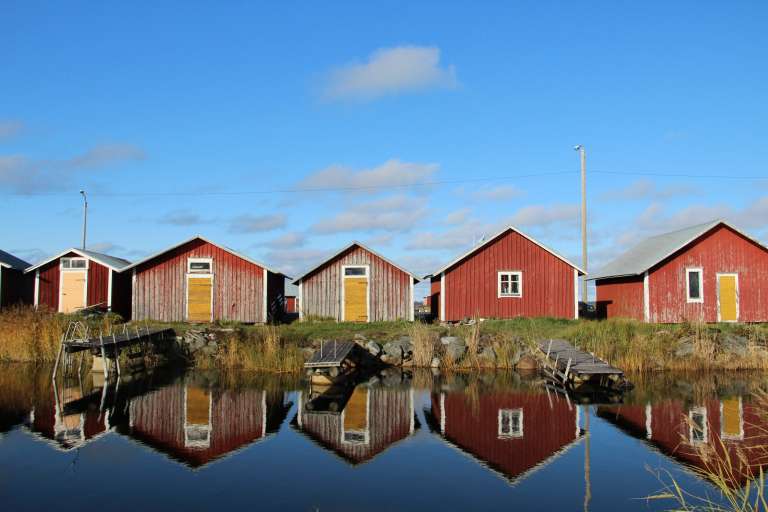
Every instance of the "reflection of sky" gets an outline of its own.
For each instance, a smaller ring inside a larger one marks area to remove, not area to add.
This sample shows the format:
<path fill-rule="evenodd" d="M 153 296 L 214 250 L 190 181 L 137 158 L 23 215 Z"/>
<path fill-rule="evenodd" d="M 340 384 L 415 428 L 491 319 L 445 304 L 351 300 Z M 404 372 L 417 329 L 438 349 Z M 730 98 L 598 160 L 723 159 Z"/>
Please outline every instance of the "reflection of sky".
<path fill-rule="evenodd" d="M 573 510 L 582 507 L 585 490 L 584 473 L 586 438 L 511 485 L 508 479 L 484 466 L 482 462 L 450 445 L 429 428 L 423 411 L 431 406 L 431 394 L 423 389 L 414 391 L 414 409 L 422 428 L 364 464 L 353 466 L 336 457 L 288 424 L 298 413 L 294 404 L 276 435 L 246 447 L 227 457 L 194 471 L 159 452 L 114 432 L 90 442 L 78 451 L 59 452 L 17 427 L 0 440 L 0 500 L 6 510 L 52 507 L 63 502 L 71 509 L 86 508 L 96 503 L 107 504 L 110 510 L 232 508 L 300 510 L 509 510 Z M 636 499 L 656 492 L 661 486 L 649 469 L 672 469 L 689 489 L 700 491 L 708 486 L 679 471 L 680 466 L 639 439 L 633 438 L 603 419 L 591 415 L 589 452 L 591 493 L 590 510 L 649 510 L 645 501 Z M 299 404 L 297 393 L 289 392 L 286 399 Z M 652 507 L 663 508 L 661 503 L 652 503 Z"/>

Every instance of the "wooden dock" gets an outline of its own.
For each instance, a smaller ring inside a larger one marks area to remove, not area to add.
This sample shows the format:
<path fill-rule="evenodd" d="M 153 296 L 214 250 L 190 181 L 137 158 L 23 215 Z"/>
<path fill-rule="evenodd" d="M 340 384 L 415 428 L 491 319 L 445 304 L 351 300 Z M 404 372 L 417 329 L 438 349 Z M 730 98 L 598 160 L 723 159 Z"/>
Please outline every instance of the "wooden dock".
<path fill-rule="evenodd" d="M 551 380 L 562 387 L 576 391 L 587 388 L 598 389 L 619 389 L 626 384 L 623 370 L 615 367 L 587 352 L 576 348 L 567 341 L 551 339 L 538 342 L 539 353 L 545 375 Z"/>

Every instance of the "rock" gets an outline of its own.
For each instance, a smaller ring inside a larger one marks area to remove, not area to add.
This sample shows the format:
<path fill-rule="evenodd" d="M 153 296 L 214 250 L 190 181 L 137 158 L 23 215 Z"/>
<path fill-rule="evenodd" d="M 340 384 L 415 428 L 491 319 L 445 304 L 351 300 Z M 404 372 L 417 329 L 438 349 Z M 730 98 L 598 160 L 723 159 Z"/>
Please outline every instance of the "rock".
<path fill-rule="evenodd" d="M 463 358 L 467 350 L 466 346 L 461 344 L 453 343 L 445 346 L 446 354 L 454 361 L 458 361 Z"/>
<path fill-rule="evenodd" d="M 746 337 L 733 334 L 725 334 L 721 342 L 720 347 L 723 352 L 730 355 L 734 355 L 740 357 L 744 357 L 748 355 L 748 340 Z"/>
<path fill-rule="evenodd" d="M 493 347 L 489 346 L 481 348 L 478 354 L 478 358 L 484 366 L 496 367 L 497 363 L 497 356 L 496 352 Z"/>
<path fill-rule="evenodd" d="M 686 337 L 679 340 L 676 348 L 674 353 L 675 357 L 689 357 L 693 355 L 695 351 L 693 339 L 689 337 Z"/>
<path fill-rule="evenodd" d="M 529 355 L 524 355 L 526 356 L 521 357 L 519 361 L 516 366 L 517 369 L 522 370 L 533 370 L 538 369 L 538 365 L 537 361 L 533 357 Z"/>
<path fill-rule="evenodd" d="M 448 345 L 455 344 L 466 345 L 466 342 L 461 338 L 453 336 L 444 336 L 440 338 L 440 340 L 443 345 Z"/>
<path fill-rule="evenodd" d="M 354 335 L 353 339 L 356 341 L 363 341 L 363 342 L 367 340 L 366 336 L 362 334 L 358 333 Z"/>
<path fill-rule="evenodd" d="M 389 365 L 398 366 L 402 364 L 402 356 L 400 355 L 390 354 L 385 352 L 381 357 L 381 361 Z"/>
<path fill-rule="evenodd" d="M 365 345 L 365 349 L 371 354 L 375 357 L 378 357 L 382 352 L 382 346 L 378 343 L 370 339 Z"/>
<path fill-rule="evenodd" d="M 409 337 L 405 336 L 386 343 L 383 347 L 384 353 L 389 356 L 403 358 L 410 356 L 413 351 L 412 343 Z"/>
<path fill-rule="evenodd" d="M 431 361 L 430 367 L 433 368 L 439 368 L 440 366 L 440 359 L 437 357 L 433 357 Z"/>

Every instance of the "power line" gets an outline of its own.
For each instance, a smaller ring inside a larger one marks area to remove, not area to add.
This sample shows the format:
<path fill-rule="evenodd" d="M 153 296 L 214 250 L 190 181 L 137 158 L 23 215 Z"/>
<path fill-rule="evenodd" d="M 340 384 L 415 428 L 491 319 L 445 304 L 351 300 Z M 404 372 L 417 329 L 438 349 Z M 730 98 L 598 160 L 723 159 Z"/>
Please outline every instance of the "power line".
<path fill-rule="evenodd" d="M 684 173 L 668 173 L 646 172 L 641 171 L 637 172 L 630 172 L 599 170 L 591 170 L 590 173 L 617 175 L 630 176 L 641 176 L 664 177 L 686 178 L 697 179 L 726 179 L 749 180 L 768 180 L 768 176 L 755 176 L 733 175 L 690 174 Z"/>

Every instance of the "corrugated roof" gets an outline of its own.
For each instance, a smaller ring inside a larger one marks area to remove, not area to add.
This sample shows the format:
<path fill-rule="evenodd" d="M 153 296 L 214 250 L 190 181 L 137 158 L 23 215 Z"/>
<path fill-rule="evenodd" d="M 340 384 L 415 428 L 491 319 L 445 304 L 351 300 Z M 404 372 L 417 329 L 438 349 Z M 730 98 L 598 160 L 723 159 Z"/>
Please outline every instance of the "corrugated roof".
<path fill-rule="evenodd" d="M 94 251 L 86 250 L 75 248 L 71 248 L 26 269 L 27 273 L 60 258 L 69 253 L 74 253 L 79 255 L 79 256 L 91 259 L 115 271 L 120 271 L 130 265 L 130 261 Z"/>
<path fill-rule="evenodd" d="M 764 247 L 765 246 L 753 238 L 732 226 L 722 219 L 720 219 L 647 238 L 606 265 L 598 272 L 590 276 L 589 280 L 601 279 L 613 277 L 632 276 L 640 275 L 665 259 L 691 243 L 719 225 L 724 225 Z"/>
<path fill-rule="evenodd" d="M 0 266 L 1 266 L 18 270 L 24 270 L 31 265 L 23 260 L 7 252 L 0 250 Z"/>
<path fill-rule="evenodd" d="M 331 256 L 306 271 L 293 281 L 294 284 L 298 284 L 303 279 L 310 274 L 327 263 L 333 260 L 351 248 L 357 246 L 373 254 L 396 268 L 409 275 L 417 282 L 420 280 L 412 273 L 406 270 L 358 241 L 352 241 L 352 242 Z"/>
<path fill-rule="evenodd" d="M 506 233 L 509 231 L 513 231 L 530 241 L 577 270 L 583 275 L 586 275 L 585 271 L 555 251 L 513 226 L 507 226 L 483 242 L 475 246 L 468 251 L 444 266 L 423 278 L 426 279 L 438 275 L 447 270 Z"/>
<path fill-rule="evenodd" d="M 225 246 L 216 243 L 200 235 L 195 235 L 195 236 L 153 254 L 122 269 L 124 271 L 138 266 L 168 252 L 184 245 L 198 239 L 220 248 L 242 259 L 267 270 L 275 274 L 279 274 L 285 276 L 285 274 L 279 271 L 273 269 L 249 257 L 235 251 Z"/>

